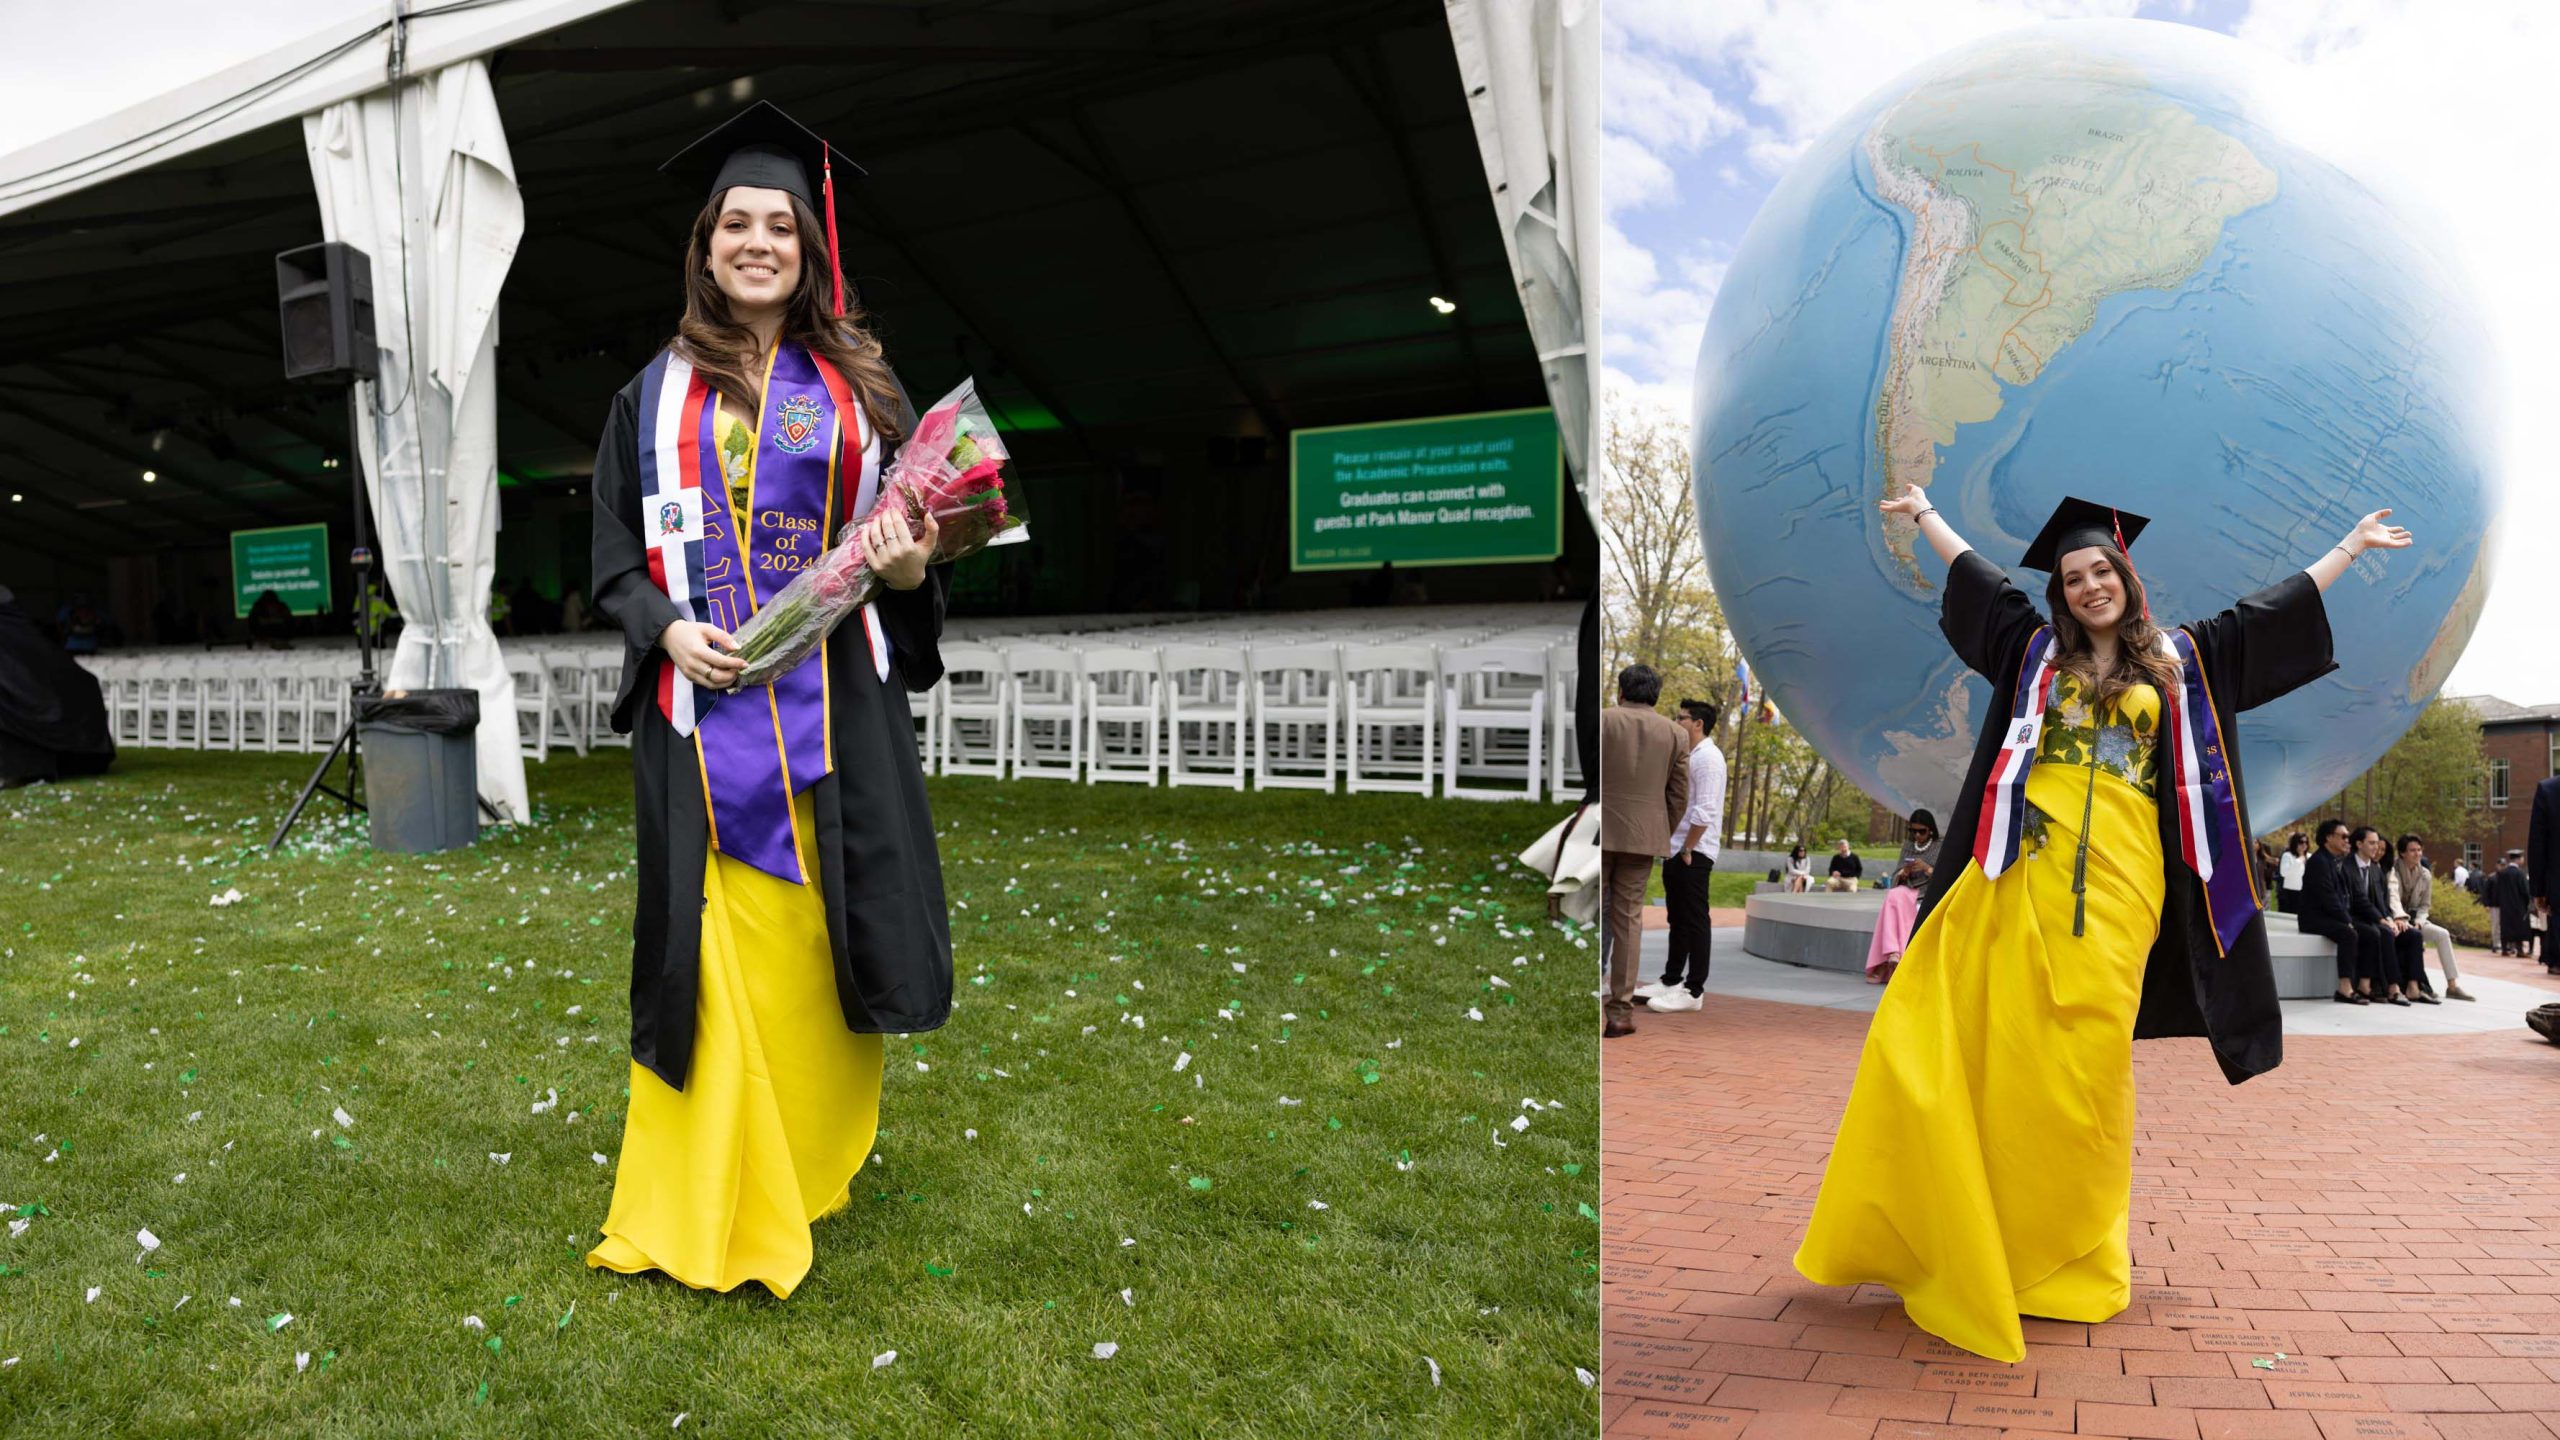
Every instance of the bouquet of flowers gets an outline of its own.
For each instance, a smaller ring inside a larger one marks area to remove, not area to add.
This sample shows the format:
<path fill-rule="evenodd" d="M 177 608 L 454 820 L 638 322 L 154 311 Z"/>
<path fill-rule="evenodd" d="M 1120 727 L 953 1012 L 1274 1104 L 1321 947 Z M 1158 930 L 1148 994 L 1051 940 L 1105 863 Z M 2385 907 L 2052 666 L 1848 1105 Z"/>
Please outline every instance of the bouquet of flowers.
<path fill-rule="evenodd" d="M 941 527 L 929 562 L 938 564 L 969 557 L 988 547 L 1028 539 L 1023 520 L 1009 512 L 1000 468 L 1009 455 L 975 394 L 974 380 L 965 380 L 928 411 L 885 468 L 874 511 L 840 530 L 837 543 L 776 593 L 735 634 L 736 652 L 748 665 L 735 684 L 740 688 L 770 683 L 812 654 L 845 616 L 875 597 L 881 585 L 864 556 L 858 529 L 872 517 L 889 510 L 902 516 L 911 536 L 921 536 L 927 514 Z"/>

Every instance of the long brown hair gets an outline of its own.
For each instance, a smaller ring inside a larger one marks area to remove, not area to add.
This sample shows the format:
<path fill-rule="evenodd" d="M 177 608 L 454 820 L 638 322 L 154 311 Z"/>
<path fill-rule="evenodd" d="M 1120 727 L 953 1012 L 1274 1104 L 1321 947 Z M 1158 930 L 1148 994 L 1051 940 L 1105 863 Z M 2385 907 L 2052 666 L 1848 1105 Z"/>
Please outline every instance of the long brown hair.
<path fill-rule="evenodd" d="M 2133 684 L 2153 684 L 2165 704 L 2174 696 L 2178 672 L 2175 661 L 2162 645 L 2161 631 L 2144 613 L 2145 591 L 2122 549 L 2103 544 L 2095 547 L 2122 583 L 2124 618 L 2116 629 L 2118 644 L 2115 664 L 2107 674 L 2099 674 L 2088 633 L 2072 613 L 2064 595 L 2064 575 L 2058 567 L 2049 577 L 2046 598 L 2056 643 L 2055 666 L 2077 677 L 2095 710 L 2111 705 Z"/>
<path fill-rule="evenodd" d="M 833 269 L 821 220 L 797 196 L 789 197 L 800 254 L 800 277 L 784 311 L 782 337 L 798 342 L 834 366 L 845 378 L 871 426 L 886 440 L 899 435 L 899 393 L 883 351 L 849 285 L 844 315 L 833 315 Z M 733 320 L 728 300 L 709 268 L 711 238 L 724 208 L 725 191 L 708 201 L 692 224 L 685 260 L 685 308 L 677 336 L 668 344 L 722 396 L 737 405 L 752 406 L 761 390 L 762 355 L 750 328 Z"/>

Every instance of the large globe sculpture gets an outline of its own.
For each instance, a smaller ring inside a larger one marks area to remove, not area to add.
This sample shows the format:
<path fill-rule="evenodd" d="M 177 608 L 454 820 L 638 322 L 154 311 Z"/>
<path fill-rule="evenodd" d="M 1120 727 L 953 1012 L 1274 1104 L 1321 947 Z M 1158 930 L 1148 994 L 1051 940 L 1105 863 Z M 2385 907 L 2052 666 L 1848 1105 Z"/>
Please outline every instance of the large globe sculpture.
<path fill-rule="evenodd" d="M 2242 719 L 2240 741 L 2253 823 L 2274 828 L 2332 794 L 2384 753 L 2436 694 L 2473 628 L 2487 584 L 2488 533 L 2498 508 L 2490 344 L 2465 287 L 2426 232 L 2446 219 L 2393 207 L 2286 123 L 2280 63 L 2228 39 L 2179 25 L 2081 20 L 2010 32 L 1931 60 L 1875 95 L 1803 154 L 1754 220 L 1723 281 L 1701 347 L 1693 438 L 1698 518 L 1713 583 L 1745 655 L 1791 723 L 1868 792 L 1902 808 L 1951 809 L 1990 690 L 1951 654 L 1936 626 L 1945 567 L 1907 521 L 1879 517 L 1878 500 L 1911 484 L 2042 604 L 2044 577 L 2014 563 L 2065 493 L 2153 516 L 2133 555 L 2161 623 L 2206 615 L 2314 560 L 2365 512 L 2387 506 L 2418 536 L 2416 548 L 2362 559 L 2326 596 L 2341 670 Z"/>

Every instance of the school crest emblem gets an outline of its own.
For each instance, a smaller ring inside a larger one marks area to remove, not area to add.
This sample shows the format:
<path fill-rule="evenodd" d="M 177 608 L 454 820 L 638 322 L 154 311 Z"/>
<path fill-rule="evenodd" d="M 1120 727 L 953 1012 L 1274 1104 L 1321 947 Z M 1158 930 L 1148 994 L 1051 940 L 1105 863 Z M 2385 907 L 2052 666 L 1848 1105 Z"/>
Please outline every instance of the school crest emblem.
<path fill-rule="evenodd" d="M 661 538 L 684 535 L 686 529 L 684 508 L 679 502 L 669 501 L 661 505 L 659 512 Z"/>
<path fill-rule="evenodd" d="M 798 454 L 809 450 L 817 441 L 821 428 L 821 413 L 817 401 L 812 396 L 800 395 L 787 398 L 780 407 L 778 431 L 773 440 L 777 447 L 787 453 Z"/>

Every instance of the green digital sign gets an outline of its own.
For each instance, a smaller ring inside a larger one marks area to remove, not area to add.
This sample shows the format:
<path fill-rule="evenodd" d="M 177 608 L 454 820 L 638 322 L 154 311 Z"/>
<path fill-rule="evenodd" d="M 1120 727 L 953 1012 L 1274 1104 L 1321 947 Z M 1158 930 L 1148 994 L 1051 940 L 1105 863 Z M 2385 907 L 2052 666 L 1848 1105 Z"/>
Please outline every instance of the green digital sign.
<path fill-rule="evenodd" d="M 330 574 L 327 524 L 311 524 L 230 532 L 235 598 L 235 617 L 245 618 L 263 593 L 272 590 L 295 615 L 322 615 L 330 610 Z"/>
<path fill-rule="evenodd" d="M 1298 430 L 1291 435 L 1292 569 L 1297 570 L 1365 569 L 1387 564 L 1418 566 L 1547 561 L 1562 549 L 1563 469 L 1560 440 L 1551 408 L 1541 408 Z"/>

